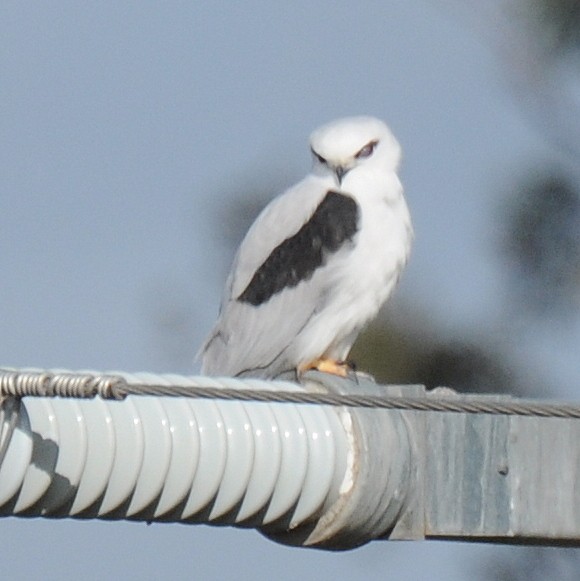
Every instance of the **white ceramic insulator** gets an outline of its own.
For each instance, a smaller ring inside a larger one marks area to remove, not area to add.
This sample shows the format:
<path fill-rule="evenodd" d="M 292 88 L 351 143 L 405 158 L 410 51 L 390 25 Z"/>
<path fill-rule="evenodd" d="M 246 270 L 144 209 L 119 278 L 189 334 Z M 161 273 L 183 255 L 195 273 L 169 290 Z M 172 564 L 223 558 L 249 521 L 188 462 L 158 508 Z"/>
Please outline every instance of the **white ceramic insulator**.
<path fill-rule="evenodd" d="M 349 446 L 338 408 L 303 405 L 132 396 L 123 401 L 24 398 L 17 425 L 0 466 L 0 516 L 14 515 L 180 521 L 188 521 L 249 526 L 266 525 L 282 518 L 292 528 L 316 516 L 336 500 L 347 469 Z M 187 379 L 182 376 L 116 373 L 131 382 L 187 386 Z M 247 388 L 268 389 L 267 381 Z M 284 389 L 301 390 L 299 386 L 288 382 Z"/>

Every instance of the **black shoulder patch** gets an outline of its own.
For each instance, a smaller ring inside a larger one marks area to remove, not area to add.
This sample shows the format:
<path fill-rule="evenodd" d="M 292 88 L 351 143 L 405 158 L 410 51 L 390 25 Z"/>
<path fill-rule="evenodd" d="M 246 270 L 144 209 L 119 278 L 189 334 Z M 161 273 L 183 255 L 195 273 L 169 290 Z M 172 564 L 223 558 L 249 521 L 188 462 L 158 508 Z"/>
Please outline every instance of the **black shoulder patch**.
<path fill-rule="evenodd" d="M 308 221 L 301 227 L 299 231 L 279 244 L 257 270 L 249 284 L 237 300 L 257 306 L 268 301 L 271 297 L 288 287 L 295 287 L 302 281 L 310 279 L 316 270 L 325 264 L 328 256 L 338 250 L 346 242 L 352 240 L 357 231 L 359 216 L 358 205 L 352 197 L 332 191 L 329 191 Z"/>

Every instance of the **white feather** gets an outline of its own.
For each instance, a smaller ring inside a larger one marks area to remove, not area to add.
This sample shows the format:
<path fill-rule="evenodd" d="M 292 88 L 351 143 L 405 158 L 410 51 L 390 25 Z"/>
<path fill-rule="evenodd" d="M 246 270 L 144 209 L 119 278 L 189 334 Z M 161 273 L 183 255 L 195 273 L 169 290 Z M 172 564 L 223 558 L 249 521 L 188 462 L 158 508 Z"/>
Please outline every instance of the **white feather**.
<path fill-rule="evenodd" d="M 344 360 L 359 332 L 374 317 L 393 289 L 407 260 L 413 236 L 410 217 L 396 172 L 400 157 L 399 145 L 384 123 L 372 117 L 355 117 L 338 120 L 316 130 L 311 136 L 311 146 L 317 157 L 312 173 L 270 203 L 258 217 L 248 232 L 237 253 L 227 283 L 218 320 L 201 351 L 203 372 L 210 375 L 249 375 L 274 378 L 281 373 L 294 370 L 320 357 Z M 295 234 L 310 218 L 329 190 L 351 195 L 359 206 L 358 230 L 351 244 L 345 244 L 307 279 L 292 287 L 287 287 L 258 306 L 236 300 L 248 285 L 256 271 L 278 245 Z M 370 156 L 356 156 L 365 145 L 377 142 Z"/>

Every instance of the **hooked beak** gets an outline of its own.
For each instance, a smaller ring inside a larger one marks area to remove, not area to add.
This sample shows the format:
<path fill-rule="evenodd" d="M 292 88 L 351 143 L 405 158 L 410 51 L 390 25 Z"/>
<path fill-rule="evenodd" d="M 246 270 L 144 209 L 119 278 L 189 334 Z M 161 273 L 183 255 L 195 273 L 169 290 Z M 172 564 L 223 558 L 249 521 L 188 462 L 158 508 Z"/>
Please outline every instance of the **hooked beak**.
<path fill-rule="evenodd" d="M 348 172 L 350 168 L 345 167 L 340 165 L 336 166 L 335 166 L 334 170 L 338 180 L 339 186 L 342 182 L 343 178 Z"/>

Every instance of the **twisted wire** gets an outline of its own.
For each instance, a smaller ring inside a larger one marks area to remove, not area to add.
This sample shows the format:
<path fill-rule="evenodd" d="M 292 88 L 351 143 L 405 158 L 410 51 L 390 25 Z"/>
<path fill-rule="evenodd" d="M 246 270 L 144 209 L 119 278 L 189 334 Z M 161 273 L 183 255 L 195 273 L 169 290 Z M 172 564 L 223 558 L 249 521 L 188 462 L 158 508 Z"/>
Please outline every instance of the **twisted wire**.
<path fill-rule="evenodd" d="M 32 371 L 0 370 L 0 396 L 9 396 L 24 397 L 22 396 L 89 398 L 99 396 L 105 399 L 120 399 L 124 397 L 116 388 L 127 383 L 122 377 L 96 374 L 63 372 L 57 373 L 46 371 Z"/>
<path fill-rule="evenodd" d="M 441 396 L 428 393 L 424 396 L 382 396 L 359 394 L 338 394 L 288 390 L 289 382 L 231 378 L 179 377 L 181 385 L 164 385 L 162 381 L 150 383 L 129 381 L 120 375 L 109 374 L 9 370 L 0 370 L 0 397 L 15 396 L 93 398 L 97 396 L 107 399 L 121 400 L 130 395 L 160 396 L 279 403 L 307 404 L 403 410 L 526 416 L 550 418 L 580 418 L 580 405 L 519 399 L 500 400 L 471 396 L 467 399 L 461 395 Z"/>

